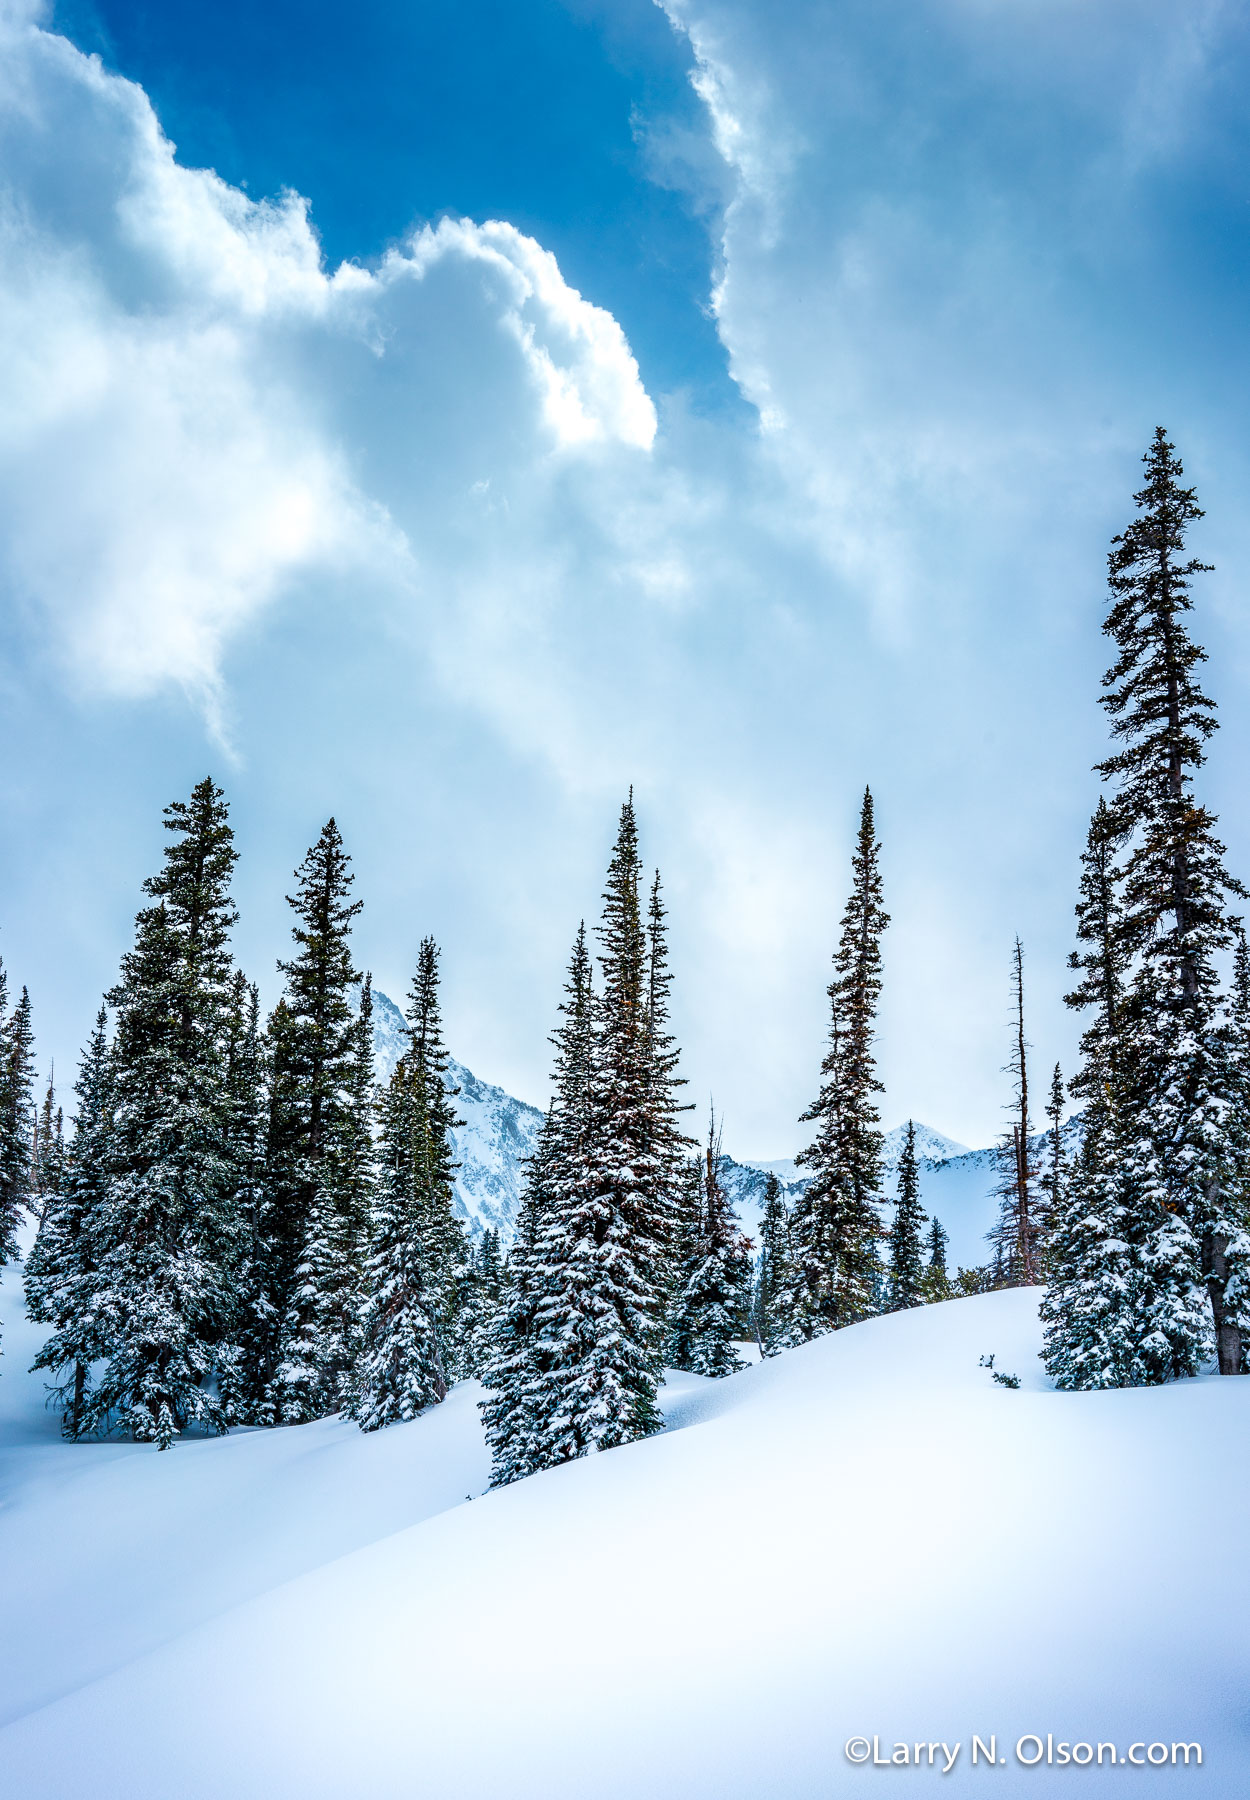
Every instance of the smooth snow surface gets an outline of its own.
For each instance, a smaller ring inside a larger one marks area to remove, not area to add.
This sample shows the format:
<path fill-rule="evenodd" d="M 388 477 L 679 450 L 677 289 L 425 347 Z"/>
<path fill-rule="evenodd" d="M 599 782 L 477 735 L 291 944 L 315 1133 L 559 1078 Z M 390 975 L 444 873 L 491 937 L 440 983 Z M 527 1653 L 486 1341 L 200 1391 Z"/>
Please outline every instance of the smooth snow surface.
<path fill-rule="evenodd" d="M 416 1422 L 369 1436 L 338 1422 L 179 1444 L 167 1455 L 126 1445 L 61 1445 L 24 1368 L 34 1347 L 9 1275 L 0 1398 L 0 1792 L 27 1800 L 810 1800 L 818 1796 L 973 1787 L 992 1794 L 1186 1791 L 1231 1800 L 1250 1791 L 1245 1521 L 1250 1469 L 1250 1381 L 1209 1378 L 1155 1390 L 1069 1396 L 1048 1391 L 1038 1363 L 1034 1293 L 1008 1292 L 874 1320 L 718 1383 L 680 1376 L 665 1394 L 668 1433 L 483 1496 L 486 1468 L 469 1385 Z M 1034 1732 L 1073 1742 L 1201 1742 L 1203 1768 L 1020 1768 L 1015 1740 Z M 852 1735 L 961 1745 L 955 1770 L 851 1767 L 842 1747 Z M 971 1734 L 994 1735 L 1005 1765 L 970 1767 Z M 1022 1378 L 1019 1393 L 995 1387 L 978 1357 Z"/>

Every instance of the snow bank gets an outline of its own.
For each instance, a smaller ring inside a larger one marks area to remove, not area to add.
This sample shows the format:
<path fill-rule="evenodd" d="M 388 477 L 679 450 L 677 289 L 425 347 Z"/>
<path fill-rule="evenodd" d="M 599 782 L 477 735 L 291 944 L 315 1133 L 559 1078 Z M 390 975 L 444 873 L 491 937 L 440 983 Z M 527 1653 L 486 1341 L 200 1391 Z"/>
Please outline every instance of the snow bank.
<path fill-rule="evenodd" d="M 19 1331 L 6 1332 L 3 1488 L 3 1692 L 10 1720 L 0 1736 L 6 1790 L 27 1800 L 347 1800 L 479 1800 L 784 1800 L 937 1783 L 1056 1794 L 1076 1783 L 1235 1796 L 1246 1792 L 1247 1582 L 1244 1534 L 1250 1383 L 1210 1378 L 1153 1391 L 1061 1396 L 1045 1388 L 1033 1295 L 1012 1291 L 872 1321 L 718 1384 L 682 1377 L 666 1394 L 667 1434 L 481 1497 L 485 1469 L 468 1386 L 419 1421 L 369 1438 L 335 1422 L 152 1450 L 57 1444 L 18 1399 Z M 1024 1732 L 1061 1741 L 1202 1743 L 1203 1768 L 1020 1768 L 1013 1747 Z M 851 1766 L 842 1746 L 852 1735 L 961 1745 L 953 1773 Z M 996 1738 L 1001 1767 L 970 1766 L 972 1733 Z M 1022 1388 L 997 1388 L 977 1359 L 991 1352 Z"/>

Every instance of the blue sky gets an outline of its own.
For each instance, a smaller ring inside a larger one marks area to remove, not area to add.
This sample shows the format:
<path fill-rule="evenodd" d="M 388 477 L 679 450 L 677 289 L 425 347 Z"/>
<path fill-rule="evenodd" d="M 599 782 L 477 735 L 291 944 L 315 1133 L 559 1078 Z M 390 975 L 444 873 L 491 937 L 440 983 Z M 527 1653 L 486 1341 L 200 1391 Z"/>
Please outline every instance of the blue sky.
<path fill-rule="evenodd" d="M 120 0 L 70 0 L 54 7 L 53 20 L 73 41 L 144 85 L 184 162 L 208 167 L 257 196 L 291 187 L 308 197 L 327 261 L 374 258 L 414 226 L 447 213 L 508 220 L 555 252 L 565 278 L 619 318 L 649 385 L 692 388 L 703 405 L 734 404 L 723 351 L 707 313 L 708 235 L 692 196 L 648 179 L 646 148 L 635 136 L 635 122 L 653 118 L 696 139 L 701 130 L 690 48 L 651 0 L 490 0 L 467 7 L 365 3 L 348 9 L 330 0 L 258 5 L 228 0 L 212 8 Z"/>
<path fill-rule="evenodd" d="M 897 7 L 755 0 L 537 0 L 468 8 L 97 4 L 0 3 L 0 747 L 0 953 L 34 997 L 42 1054 L 70 1063 L 127 939 L 141 880 L 160 856 L 159 808 L 210 769 L 230 793 L 239 841 L 240 958 L 273 1000 L 292 869 L 328 814 L 337 816 L 359 872 L 361 957 L 397 998 L 426 930 L 442 942 L 451 1043 L 476 1071 L 542 1102 L 554 1005 L 577 918 L 593 916 L 618 804 L 630 782 L 671 902 L 679 1027 L 693 1097 L 715 1096 L 736 1154 L 792 1154 L 821 1055 L 827 975 L 862 786 L 877 794 L 890 913 L 881 1045 L 888 1124 L 912 1114 L 970 1143 L 999 1129 L 1011 939 L 1024 938 L 1038 1066 L 1070 1061 L 1076 1026 L 1061 1004 L 1079 848 L 1096 794 L 1104 559 L 1155 423 L 1170 427 L 1208 512 L 1194 545 L 1212 563 L 1197 619 L 1222 720 L 1206 788 L 1243 877 L 1250 866 L 1247 798 L 1247 241 L 1246 20 L 1241 6 L 1137 0 L 906 0 Z"/>

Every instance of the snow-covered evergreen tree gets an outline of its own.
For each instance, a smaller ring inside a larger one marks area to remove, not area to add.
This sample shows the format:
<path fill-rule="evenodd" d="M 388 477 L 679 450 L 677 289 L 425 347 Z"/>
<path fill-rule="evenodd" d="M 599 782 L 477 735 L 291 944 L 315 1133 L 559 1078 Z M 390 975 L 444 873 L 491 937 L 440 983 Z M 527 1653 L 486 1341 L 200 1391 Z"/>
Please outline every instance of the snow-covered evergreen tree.
<path fill-rule="evenodd" d="M 481 1405 L 486 1438 L 492 1454 L 492 1486 L 503 1486 L 549 1465 L 560 1445 L 551 1424 L 561 1390 L 548 1378 L 561 1362 L 564 1346 L 559 1338 L 541 1333 L 540 1314 L 547 1293 L 549 1241 L 546 1230 L 558 1196 L 566 1200 L 579 1176 L 582 1146 L 588 1127 L 588 1097 L 594 1026 L 592 967 L 584 922 L 575 939 L 557 1028 L 551 1037 L 555 1053 L 552 1099 L 526 1170 L 524 1189 L 501 1302 L 481 1372 L 488 1393 Z"/>
<path fill-rule="evenodd" d="M 1221 1372 L 1238 1373 L 1241 1365 L 1241 1303 L 1228 1304 L 1229 1283 L 1240 1292 L 1250 1245 L 1232 1166 L 1228 1061 L 1222 1028 L 1217 958 L 1235 947 L 1228 900 L 1246 892 L 1227 872 L 1212 813 L 1198 803 L 1192 785 L 1215 727 L 1214 704 L 1198 686 L 1197 669 L 1206 655 L 1188 634 L 1183 615 L 1191 609 L 1190 578 L 1207 566 L 1185 556 L 1186 528 L 1202 516 L 1193 491 L 1180 487 L 1182 467 L 1161 428 L 1145 458 L 1148 483 L 1135 498 L 1140 514 L 1114 543 L 1108 566 L 1113 602 L 1104 627 L 1119 651 L 1103 697 L 1119 747 L 1100 767 L 1104 778 L 1117 784 L 1111 805 L 1118 841 L 1124 845 L 1122 938 L 1136 966 L 1124 1013 L 1124 1071 L 1128 1096 L 1124 1150 L 1130 1176 L 1139 1184 L 1144 1257 L 1150 1283 L 1149 1325 L 1161 1374 L 1187 1374 L 1199 1366 L 1214 1336 Z M 1195 1280 L 1205 1286 L 1210 1315 L 1204 1319 L 1193 1303 Z"/>
<path fill-rule="evenodd" d="M 452 1133 L 457 1121 L 447 1083 L 448 1057 L 443 1040 L 438 991 L 438 950 L 429 937 L 421 945 L 407 1013 L 408 1046 L 379 1102 L 379 1172 L 376 1228 L 367 1276 L 368 1298 L 363 1317 L 362 1346 L 350 1384 L 349 1411 L 365 1431 L 413 1417 L 426 1406 L 441 1401 L 461 1372 L 457 1312 L 466 1263 L 464 1234 L 454 1215 L 453 1190 L 455 1168 Z"/>
<path fill-rule="evenodd" d="M 265 1307 L 262 1231 L 266 1208 L 268 1100 L 268 1044 L 261 1025 L 258 987 L 237 970 L 232 981 L 225 1054 L 228 1116 L 226 1142 L 238 1221 L 237 1263 L 233 1278 L 237 1297 L 233 1341 L 220 1354 L 217 1377 L 219 1390 L 230 1422 L 247 1421 L 253 1416 L 254 1372 L 263 1336 L 259 1323 Z"/>
<path fill-rule="evenodd" d="M 794 1210 L 791 1232 L 797 1291 L 792 1328 L 804 1340 L 853 1322 L 873 1309 L 882 1270 L 877 1246 L 881 1236 L 880 1202 L 883 1179 L 883 1139 L 875 1096 L 882 1091 L 874 1055 L 875 1023 L 881 988 L 881 935 L 890 922 L 883 908 L 872 795 L 865 790 L 853 863 L 853 888 L 842 918 L 834 978 L 828 988 L 831 1010 L 829 1046 L 822 1065 L 822 1085 L 817 1099 L 802 1118 L 817 1125 L 816 1140 L 795 1159 L 813 1173 Z"/>
<path fill-rule="evenodd" d="M 30 1187 L 32 1208 L 39 1219 L 59 1193 L 64 1171 L 64 1130 L 63 1111 L 57 1103 L 54 1073 L 50 1073 L 35 1125 Z"/>
<path fill-rule="evenodd" d="M 1215 726 L 1214 704 L 1200 689 L 1196 671 L 1206 656 L 1187 631 L 1191 578 L 1207 566 L 1185 556 L 1186 528 L 1203 515 L 1161 428 L 1146 455 L 1147 484 L 1135 497 L 1139 515 L 1114 542 L 1108 563 L 1112 602 L 1104 627 L 1118 649 L 1103 695 L 1117 747 L 1098 769 L 1114 789 L 1102 826 L 1119 859 L 1109 874 L 1117 911 L 1111 946 L 1122 976 L 1109 1074 L 1087 1112 L 1085 1149 L 1072 1179 L 1073 1206 L 1064 1209 L 1068 1249 L 1047 1310 L 1054 1355 L 1070 1385 L 1109 1385 L 1112 1378 L 1154 1382 L 1194 1373 L 1214 1344 L 1222 1373 L 1242 1368 L 1250 1237 L 1237 1163 L 1235 1032 L 1220 991 L 1218 961 L 1235 947 L 1236 923 L 1228 902 L 1246 893 L 1227 871 L 1214 817 L 1198 800 L 1193 785 Z M 1082 1344 L 1079 1321 L 1091 1313 L 1099 1322 L 1093 1343 Z M 1076 1294 L 1082 1298 L 1066 1326 L 1062 1307 Z"/>
<path fill-rule="evenodd" d="M 656 1397 L 661 1370 L 662 1314 L 679 1176 L 675 1060 L 667 1040 L 667 977 L 662 914 L 643 919 L 636 819 L 631 795 L 624 807 L 609 869 L 599 930 L 602 985 L 592 1002 L 593 1034 L 587 1069 L 584 1129 L 563 1148 L 542 1233 L 543 1291 L 536 1328 L 553 1360 L 544 1373 L 544 1462 L 559 1462 L 646 1436 L 662 1425 Z"/>
<path fill-rule="evenodd" d="M 84 1406 L 89 1366 L 108 1351 L 110 1317 L 101 1272 L 109 1213 L 110 1142 L 112 1127 L 111 1065 L 105 1008 L 101 1006 L 83 1056 L 76 1088 L 77 1110 L 58 1188 L 47 1198 L 35 1243 L 25 1269 L 25 1293 L 29 1317 L 53 1327 L 32 1368 L 48 1370 L 54 1378 L 53 1399 L 61 1408 L 63 1434 L 76 1439 L 85 1425 Z"/>
<path fill-rule="evenodd" d="M 779 1178 L 771 1170 L 767 1175 L 761 1210 L 760 1245 L 751 1304 L 750 1324 L 762 1357 L 773 1356 L 783 1347 L 785 1297 L 791 1290 L 789 1236 L 790 1215 L 782 1195 Z"/>
<path fill-rule="evenodd" d="M 751 1242 L 741 1231 L 720 1176 L 721 1158 L 720 1135 L 713 1115 L 703 1156 L 693 1163 L 698 1204 L 697 1229 L 691 1249 L 689 1262 L 668 1333 L 668 1361 L 672 1366 L 710 1377 L 724 1377 L 746 1366 L 736 1348 L 748 1299 L 751 1275 Z"/>
<path fill-rule="evenodd" d="M 1066 1003 L 1091 1015 L 1080 1040 L 1081 1063 L 1070 1089 L 1085 1102 L 1083 1142 L 1049 1215 L 1043 1251 L 1048 1285 L 1040 1307 L 1045 1330 L 1044 1362 L 1052 1377 L 1061 1388 L 1086 1388 L 1137 1385 L 1149 1378 L 1140 1350 L 1147 1334 L 1144 1311 L 1147 1284 L 1134 1233 L 1134 1199 L 1120 1146 L 1124 1105 L 1121 1020 L 1125 998 L 1125 964 L 1115 863 L 1115 832 L 1109 809 L 1101 799 L 1086 837 L 1076 917 L 1078 946 L 1068 961 L 1079 978 Z"/>
<path fill-rule="evenodd" d="M 920 1305 L 924 1298 L 923 1285 L 922 1235 L 926 1217 L 919 1195 L 919 1174 L 916 1154 L 914 1121 L 909 1120 L 898 1162 L 898 1195 L 889 1243 L 889 1305 L 893 1311 Z"/>
<path fill-rule="evenodd" d="M 362 1055 L 359 1010 L 352 1004 L 352 989 L 362 979 L 352 962 L 349 934 L 362 903 L 349 898 L 354 877 L 335 819 L 329 820 L 297 871 L 297 892 L 287 899 L 295 914 L 293 957 L 278 964 L 287 988 L 269 1024 L 272 1065 L 263 1249 L 265 1266 L 264 1305 L 258 1324 L 268 1320 L 273 1332 L 253 1379 L 261 1390 L 255 1416 L 268 1423 L 299 1423 L 338 1409 L 343 1375 L 341 1257 L 358 1243 L 360 1219 L 368 1204 L 369 1171 L 360 1154 L 359 1091 Z"/>
<path fill-rule="evenodd" d="M 481 1376 L 488 1364 L 495 1321 L 501 1302 L 503 1283 L 503 1261 L 498 1230 L 487 1228 L 476 1245 L 468 1250 L 462 1273 L 456 1305 L 457 1366 L 463 1377 Z"/>
<path fill-rule="evenodd" d="M 1038 1213 L 1039 1257 L 1045 1274 L 1046 1247 L 1051 1233 L 1051 1221 L 1055 1217 L 1062 1202 L 1067 1160 L 1064 1148 L 1062 1126 L 1066 1100 L 1066 1090 L 1060 1065 L 1055 1063 L 1046 1106 L 1047 1132 L 1043 1166 L 1038 1177 L 1039 1200 Z"/>
<path fill-rule="evenodd" d="M 5 1016 L 7 982 L 0 964 L 0 1266 L 18 1258 L 17 1227 L 31 1208 L 32 1158 L 35 1118 L 33 1099 L 34 1063 L 31 1003 L 24 987 L 10 1015 Z"/>
<path fill-rule="evenodd" d="M 949 1298 L 951 1291 L 946 1258 L 949 1237 L 937 1217 L 932 1217 L 925 1241 L 926 1260 L 922 1273 L 922 1298 L 925 1303 L 939 1302 Z"/>
<path fill-rule="evenodd" d="M 533 1250 L 514 1255 L 510 1291 L 489 1361 L 486 1420 L 498 1481 L 646 1436 L 662 1424 L 656 1399 L 661 1370 L 664 1305 L 672 1286 L 683 1137 L 679 1128 L 677 1057 L 668 1027 L 669 978 L 663 906 L 657 876 L 644 920 L 633 794 L 624 806 L 608 874 L 599 933 L 602 989 L 593 992 L 583 933 L 579 935 L 557 1047 L 556 1093 L 531 1178 Z"/>
<path fill-rule="evenodd" d="M 222 1429 L 225 1420 L 213 1377 L 221 1348 L 233 1342 L 240 1232 L 227 1138 L 229 1119 L 225 1050 L 232 979 L 229 933 L 236 919 L 228 890 L 236 856 L 223 795 L 208 778 L 193 789 L 191 800 L 166 807 L 165 826 L 173 835 L 161 872 L 143 884 L 155 903 L 138 914 L 134 947 L 123 960 L 120 982 L 110 996 L 117 1018 L 110 1083 L 113 1117 L 108 1141 L 107 1188 L 98 1273 L 107 1328 L 106 1366 L 85 1393 L 83 1416 L 88 1428 L 113 1422 L 163 1449 L 191 1422 Z"/>

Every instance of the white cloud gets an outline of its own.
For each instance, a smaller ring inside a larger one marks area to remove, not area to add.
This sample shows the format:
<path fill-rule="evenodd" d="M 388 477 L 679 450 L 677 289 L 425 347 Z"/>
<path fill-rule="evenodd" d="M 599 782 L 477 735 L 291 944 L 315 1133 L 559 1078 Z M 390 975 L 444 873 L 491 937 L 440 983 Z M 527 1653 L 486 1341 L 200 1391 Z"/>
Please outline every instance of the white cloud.
<path fill-rule="evenodd" d="M 224 649 L 233 635 L 302 574 L 350 563 L 375 582 L 394 579 L 405 526 L 421 523 L 395 492 L 371 492 L 368 467 L 378 437 L 341 392 L 363 360 L 385 365 L 392 405 L 409 407 L 407 462 L 446 453 L 460 411 L 488 422 L 469 452 L 488 472 L 499 460 L 615 444 L 646 452 L 655 438 L 656 416 L 618 323 L 564 284 L 554 257 L 507 223 L 446 220 L 390 254 L 375 274 L 349 264 L 327 273 L 302 197 L 256 203 L 211 172 L 180 167 L 144 93 L 57 37 L 11 15 L 0 27 L 0 264 L 0 513 L 5 525 L 0 564 L 11 592 L 49 623 L 54 643 L 84 682 L 134 696 L 175 680 L 213 704 Z M 439 385 L 421 380 L 447 354 L 451 311 L 460 313 L 460 367 Z"/>
<path fill-rule="evenodd" d="M 561 447 L 611 440 L 650 450 L 656 434 L 656 414 L 620 326 L 609 313 L 591 304 L 564 282 L 554 256 L 508 223 L 444 219 L 437 227 L 422 229 L 403 252 L 394 252 L 383 267 L 382 280 L 400 280 L 412 272 L 420 276 L 448 256 L 481 263 L 503 275 L 509 300 L 501 320 L 516 339 L 542 397 L 544 419 Z"/>

